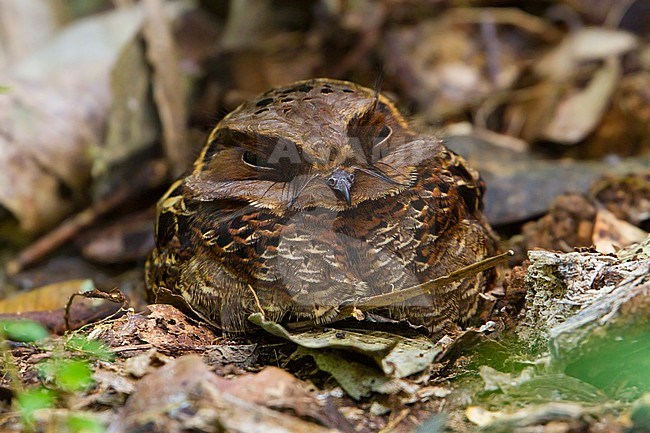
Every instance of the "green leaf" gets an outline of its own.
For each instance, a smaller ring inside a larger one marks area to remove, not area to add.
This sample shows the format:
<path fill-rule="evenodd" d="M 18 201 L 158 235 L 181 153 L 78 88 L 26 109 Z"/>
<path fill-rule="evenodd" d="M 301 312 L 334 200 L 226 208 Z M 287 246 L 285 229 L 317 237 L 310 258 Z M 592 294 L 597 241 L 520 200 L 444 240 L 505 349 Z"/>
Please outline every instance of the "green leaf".
<path fill-rule="evenodd" d="M 83 416 L 75 415 L 71 415 L 67 421 L 68 427 L 68 431 L 72 433 L 104 433 L 106 430 L 104 424 L 100 421 Z"/>
<path fill-rule="evenodd" d="M 34 412 L 40 409 L 53 407 L 56 395 L 53 391 L 38 387 L 26 391 L 19 394 L 17 400 L 19 409 L 20 409 L 23 420 L 29 423 L 33 422 L 34 418 Z"/>
<path fill-rule="evenodd" d="M 63 391 L 72 392 L 82 390 L 93 384 L 92 371 L 89 361 L 81 358 L 77 358 L 65 359 L 56 357 L 47 359 L 41 362 L 37 365 L 38 377 L 46 383 L 53 383 L 55 387 Z"/>
<path fill-rule="evenodd" d="M 16 341 L 27 342 L 35 342 L 46 338 L 49 334 L 48 330 L 39 323 L 28 320 L 7 320 L 5 321 L 0 321 L 0 332 L 5 335 L 9 339 Z"/>
<path fill-rule="evenodd" d="M 55 372 L 60 367 L 58 358 L 48 358 L 43 360 L 36 365 L 37 374 L 39 379 L 44 383 L 48 384 L 54 381 Z"/>
<path fill-rule="evenodd" d="M 8 92 L 10 89 L 9 87 L 0 85 L 0 94 Z"/>
<path fill-rule="evenodd" d="M 66 341 L 66 349 L 83 353 L 95 359 L 105 361 L 112 361 L 114 358 L 114 352 L 99 340 L 91 339 L 85 336 L 75 336 Z"/>
<path fill-rule="evenodd" d="M 76 359 L 62 361 L 59 368 L 54 371 L 54 379 L 57 386 L 64 391 L 73 392 L 85 389 L 93 384 L 92 371 L 88 362 L 88 361 Z"/>

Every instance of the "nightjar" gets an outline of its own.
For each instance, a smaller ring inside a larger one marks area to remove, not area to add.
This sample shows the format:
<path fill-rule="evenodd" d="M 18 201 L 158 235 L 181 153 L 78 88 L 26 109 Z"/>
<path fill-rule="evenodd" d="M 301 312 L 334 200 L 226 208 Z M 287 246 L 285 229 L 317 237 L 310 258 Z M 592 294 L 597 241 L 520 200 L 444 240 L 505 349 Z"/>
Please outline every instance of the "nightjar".
<path fill-rule="evenodd" d="M 190 174 L 174 183 L 158 203 L 155 248 L 147 262 L 146 279 L 151 300 L 184 305 L 207 322 L 229 333 L 247 330 L 247 315 L 262 310 L 267 318 L 277 321 L 311 320 L 323 324 L 333 320 L 340 305 L 362 297 L 400 290 L 435 278 L 488 257 L 495 249 L 494 235 L 481 212 L 484 185 L 479 176 L 463 159 L 446 148 L 440 139 L 415 134 L 393 104 L 380 93 L 345 81 L 314 79 L 271 90 L 235 109 L 213 129 Z M 379 313 L 438 331 L 451 324 L 465 322 L 476 312 L 478 300 L 491 275 L 488 271 L 385 309 Z"/>

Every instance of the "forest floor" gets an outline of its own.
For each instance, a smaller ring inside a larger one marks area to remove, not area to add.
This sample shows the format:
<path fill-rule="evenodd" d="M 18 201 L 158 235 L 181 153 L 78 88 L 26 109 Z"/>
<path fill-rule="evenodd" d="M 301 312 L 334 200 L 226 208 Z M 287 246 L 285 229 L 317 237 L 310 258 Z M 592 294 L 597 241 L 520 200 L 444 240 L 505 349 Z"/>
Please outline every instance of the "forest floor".
<path fill-rule="evenodd" d="M 0 289 L 0 331 L 3 335 L 0 386 L 0 431 L 87 432 L 467 432 L 650 432 L 650 311 L 650 126 L 650 7 L 646 1 L 564 0 L 537 2 L 382 0 L 282 2 L 272 1 L 28 1 L 0 3 Z M 241 103 L 273 87 L 316 76 L 350 80 L 390 96 L 419 133 L 439 137 L 480 172 L 487 185 L 483 212 L 501 239 L 500 250 L 515 253 L 497 267 L 498 279 L 483 295 L 475 322 L 434 337 L 408 324 L 350 319 L 297 333 L 256 313 L 249 318 L 255 331 L 245 335 L 225 335 L 170 305 L 147 303 L 143 266 L 154 245 L 155 204 L 172 182 L 188 170 L 217 121 Z"/>

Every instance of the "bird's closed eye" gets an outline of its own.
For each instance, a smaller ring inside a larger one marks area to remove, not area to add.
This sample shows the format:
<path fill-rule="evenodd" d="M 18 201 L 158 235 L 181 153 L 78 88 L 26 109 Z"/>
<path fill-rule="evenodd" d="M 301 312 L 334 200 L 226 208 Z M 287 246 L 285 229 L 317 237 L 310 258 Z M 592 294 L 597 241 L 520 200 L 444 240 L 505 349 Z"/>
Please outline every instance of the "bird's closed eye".
<path fill-rule="evenodd" d="M 377 136 L 374 138 L 373 143 L 374 143 L 372 149 L 371 160 L 373 163 L 381 159 L 388 154 L 388 144 L 390 137 L 392 134 L 392 129 L 388 126 L 384 125 Z"/>
<path fill-rule="evenodd" d="M 374 141 L 375 141 L 375 146 L 380 145 L 386 142 L 392 134 L 392 129 L 388 126 L 386 125 L 385 124 L 377 135 Z"/>
<path fill-rule="evenodd" d="M 254 169 L 255 173 L 251 178 L 262 180 L 270 180 L 276 182 L 285 182 L 289 181 L 295 177 L 298 171 L 299 165 L 292 162 L 286 158 L 281 158 L 275 162 L 273 154 L 269 158 L 257 152 L 247 150 L 243 152 L 241 158 L 243 163 L 249 167 Z"/>
<path fill-rule="evenodd" d="M 248 151 L 244 151 L 242 155 L 242 161 L 247 165 L 257 169 L 268 170 L 274 170 L 278 167 L 268 162 L 265 158 L 258 154 L 254 152 Z"/>

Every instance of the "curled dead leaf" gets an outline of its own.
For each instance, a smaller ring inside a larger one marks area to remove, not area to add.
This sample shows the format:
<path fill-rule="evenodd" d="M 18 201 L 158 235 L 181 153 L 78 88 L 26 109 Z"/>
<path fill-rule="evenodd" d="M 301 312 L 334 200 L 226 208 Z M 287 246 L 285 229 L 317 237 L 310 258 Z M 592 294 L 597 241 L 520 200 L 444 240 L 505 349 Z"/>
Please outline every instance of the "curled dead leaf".
<path fill-rule="evenodd" d="M 5 167 L 0 173 L 0 204 L 14 216 L 24 231 L 34 233 L 50 228 L 68 214 L 87 197 L 93 162 L 91 149 L 98 143 L 102 143 L 113 98 L 110 85 L 111 75 L 126 47 L 138 43 L 137 36 L 143 22 L 143 6 L 138 5 L 131 7 L 123 7 L 75 21 L 38 46 L 37 50 L 5 68 L 1 83 L 10 89 L 0 97 L 0 166 Z M 137 139 L 152 139 L 151 130 L 146 128 L 132 134 Z M 131 83 L 145 83 L 135 87 L 141 94 L 147 90 L 147 76 Z M 176 3 L 168 5 L 172 14 L 183 10 Z M 137 113 L 147 112 L 140 98 L 136 103 L 140 108 Z"/>
<path fill-rule="evenodd" d="M 585 88 L 565 95 L 558 104 L 551 120 L 540 133 L 540 138 L 565 144 L 574 144 L 582 140 L 596 128 L 609 104 L 621 77 L 622 71 L 619 59 L 613 56 L 606 59 L 604 64 L 593 76 Z"/>

